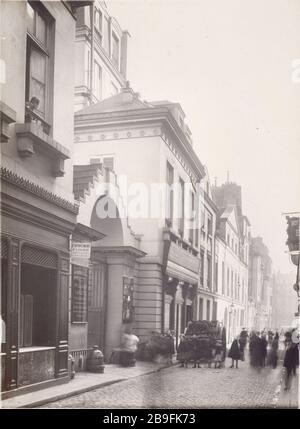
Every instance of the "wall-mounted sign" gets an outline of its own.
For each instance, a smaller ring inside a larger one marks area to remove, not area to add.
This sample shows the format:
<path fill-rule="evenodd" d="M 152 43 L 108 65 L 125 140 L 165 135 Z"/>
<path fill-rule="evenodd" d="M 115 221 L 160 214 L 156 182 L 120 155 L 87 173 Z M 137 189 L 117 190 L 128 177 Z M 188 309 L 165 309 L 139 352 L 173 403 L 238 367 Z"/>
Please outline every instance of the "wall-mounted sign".
<path fill-rule="evenodd" d="M 89 263 L 91 252 L 91 243 L 89 242 L 72 242 L 71 255 L 71 262 L 72 264 L 82 266 L 87 268 L 89 267 Z"/>

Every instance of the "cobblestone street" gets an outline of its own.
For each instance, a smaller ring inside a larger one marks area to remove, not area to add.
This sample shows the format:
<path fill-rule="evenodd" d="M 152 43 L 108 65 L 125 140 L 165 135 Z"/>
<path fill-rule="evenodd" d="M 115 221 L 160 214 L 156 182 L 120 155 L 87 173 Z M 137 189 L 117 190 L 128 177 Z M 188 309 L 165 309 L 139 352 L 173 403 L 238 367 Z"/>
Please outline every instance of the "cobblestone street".
<path fill-rule="evenodd" d="M 242 362 L 239 369 L 229 368 L 231 360 L 227 360 L 225 369 L 212 369 L 205 367 L 194 369 L 190 363 L 189 368 L 171 367 L 156 373 L 137 377 L 133 379 L 82 394 L 46 405 L 40 408 L 169 408 L 237 408 L 241 407 L 252 408 L 272 408 L 276 389 L 279 383 L 281 366 L 277 370 L 263 369 L 259 372 L 249 367 L 248 362 Z"/>

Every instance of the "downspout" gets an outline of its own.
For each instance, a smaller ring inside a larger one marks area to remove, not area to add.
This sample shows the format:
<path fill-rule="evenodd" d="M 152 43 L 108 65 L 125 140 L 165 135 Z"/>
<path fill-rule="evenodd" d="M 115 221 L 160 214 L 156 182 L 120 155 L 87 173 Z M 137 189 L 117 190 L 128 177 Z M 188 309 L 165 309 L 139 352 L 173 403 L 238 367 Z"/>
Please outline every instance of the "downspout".
<path fill-rule="evenodd" d="M 94 2 L 90 7 L 90 19 L 91 33 L 90 31 L 91 37 L 91 44 L 90 67 L 90 104 L 94 103 L 93 102 L 93 89 L 94 63 L 94 40 L 95 36 L 94 19 Z"/>

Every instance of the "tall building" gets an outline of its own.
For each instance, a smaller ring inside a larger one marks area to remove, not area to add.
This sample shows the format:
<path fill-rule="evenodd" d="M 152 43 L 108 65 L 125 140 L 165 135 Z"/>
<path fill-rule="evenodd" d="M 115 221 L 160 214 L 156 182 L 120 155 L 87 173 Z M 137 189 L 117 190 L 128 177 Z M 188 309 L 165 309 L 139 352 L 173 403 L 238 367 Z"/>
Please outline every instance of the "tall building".
<path fill-rule="evenodd" d="M 127 192 L 128 222 L 132 230 L 139 238 L 139 251 L 145 254 L 137 259 L 137 269 L 128 275 L 133 286 L 134 328 L 141 339 L 145 338 L 153 331 L 166 331 L 170 329 L 175 331 L 177 342 L 179 336 L 184 330 L 188 321 L 198 317 L 198 295 L 200 252 L 199 226 L 193 213 L 198 213 L 202 197 L 198 185 L 206 173 L 193 149 L 190 130 L 185 123 L 185 114 L 179 104 L 166 101 L 154 102 L 144 102 L 131 88 L 126 87 L 118 94 L 77 112 L 75 116 L 75 164 L 83 164 L 87 166 L 99 163 L 117 174 L 118 186 Z M 114 294 L 107 308 L 108 316 L 112 311 L 115 322 L 115 337 L 111 336 L 110 343 L 106 343 L 106 353 L 118 344 L 120 331 L 126 326 L 126 321 L 122 320 L 123 280 L 126 268 L 126 263 L 114 277 Z M 103 232 L 108 235 L 99 243 L 98 252 L 102 245 L 115 252 L 117 247 L 123 253 L 129 250 L 124 229 L 121 228 Z M 134 201 L 134 196 L 146 199 L 140 204 Z M 157 187 L 165 185 L 165 194 Z M 122 224 L 126 223 L 124 214 Z M 177 189 L 171 188 L 175 184 Z"/>
<path fill-rule="evenodd" d="M 212 194 L 208 171 L 208 170 L 205 166 L 205 176 L 201 183 L 201 198 L 199 218 L 200 252 L 200 277 L 198 295 L 198 310 L 197 319 L 202 320 L 217 320 L 217 305 L 216 294 L 218 278 L 218 258 L 215 252 L 216 247 L 215 243 L 216 223 L 218 209 L 212 199 Z"/>
<path fill-rule="evenodd" d="M 122 30 L 116 19 L 110 15 L 105 2 L 97 0 L 88 8 L 82 8 L 77 11 L 76 16 L 76 38 L 75 51 L 76 55 L 75 72 L 75 110 L 79 110 L 92 104 L 116 94 L 120 91 L 120 88 L 125 86 L 127 69 L 127 48 L 129 33 Z"/>
<path fill-rule="evenodd" d="M 236 336 L 244 326 L 248 326 L 248 315 L 247 311 L 248 293 L 248 274 L 249 252 L 250 223 L 242 211 L 242 202 L 241 187 L 234 183 L 227 182 L 219 187 L 214 186 L 212 190 L 215 203 L 218 207 L 216 233 L 216 248 L 215 253 L 218 260 L 218 270 L 216 291 L 217 315 L 218 320 L 222 321 L 227 331 L 227 336 L 229 342 Z"/>
<path fill-rule="evenodd" d="M 272 282 L 272 262 L 268 250 L 261 237 L 251 237 L 250 253 L 249 276 L 249 308 L 250 326 L 258 330 L 262 330 L 266 328 L 272 328 L 272 297 L 273 293 Z"/>
<path fill-rule="evenodd" d="M 74 38 L 76 21 L 74 17 L 75 9 L 93 3 L 89 1 L 72 2 L 26 1 L 19 2 L 1 1 L 1 48 L 2 64 L 5 69 L 5 78 L 1 86 L 1 276 L 1 314 L 5 328 L 5 341 L 1 345 L 2 390 L 16 390 L 31 385 L 40 385 L 68 379 L 68 321 L 70 274 L 70 237 L 75 228 L 78 208 L 73 195 L 73 174 L 72 155 L 73 151 L 74 71 L 75 67 Z"/>

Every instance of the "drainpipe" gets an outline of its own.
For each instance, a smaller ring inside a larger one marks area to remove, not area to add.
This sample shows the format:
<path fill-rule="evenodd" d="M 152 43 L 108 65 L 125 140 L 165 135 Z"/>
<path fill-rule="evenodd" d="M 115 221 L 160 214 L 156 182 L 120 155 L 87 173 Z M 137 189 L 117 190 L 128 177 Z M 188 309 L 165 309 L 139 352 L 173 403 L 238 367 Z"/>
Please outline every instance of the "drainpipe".
<path fill-rule="evenodd" d="M 90 7 L 90 13 L 91 39 L 90 50 L 91 48 L 90 63 L 90 102 L 92 105 L 93 101 L 93 86 L 94 66 L 94 40 L 95 36 L 94 19 L 94 2 Z"/>

